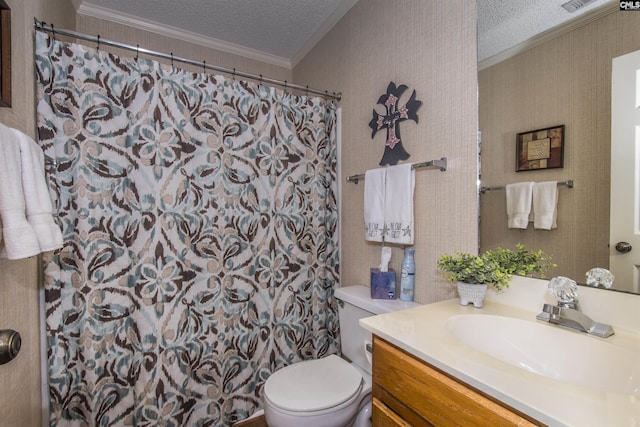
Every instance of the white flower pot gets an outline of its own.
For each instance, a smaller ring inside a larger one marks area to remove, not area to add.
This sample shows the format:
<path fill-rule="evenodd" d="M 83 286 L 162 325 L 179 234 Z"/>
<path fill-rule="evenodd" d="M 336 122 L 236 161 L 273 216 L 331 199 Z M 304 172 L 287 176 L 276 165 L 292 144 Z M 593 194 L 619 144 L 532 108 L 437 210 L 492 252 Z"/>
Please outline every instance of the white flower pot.
<path fill-rule="evenodd" d="M 483 308 L 483 301 L 487 291 L 487 284 L 470 284 L 461 282 L 457 282 L 457 286 L 460 299 L 460 304 L 465 306 L 471 303 L 477 308 Z"/>

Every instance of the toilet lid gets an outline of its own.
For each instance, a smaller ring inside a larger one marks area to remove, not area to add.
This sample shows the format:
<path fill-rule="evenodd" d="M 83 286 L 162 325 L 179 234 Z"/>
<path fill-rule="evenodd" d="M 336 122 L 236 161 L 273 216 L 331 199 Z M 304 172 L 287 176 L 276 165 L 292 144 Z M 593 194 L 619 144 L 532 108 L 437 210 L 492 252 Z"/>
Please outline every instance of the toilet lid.
<path fill-rule="evenodd" d="M 363 378 L 359 371 L 337 355 L 331 355 L 324 358 L 296 363 L 281 369 L 272 374 L 265 383 L 264 392 L 265 396 L 272 404 L 285 410 L 292 411 L 308 412 L 317 411 L 337 406 L 351 398 L 360 391 Z"/>

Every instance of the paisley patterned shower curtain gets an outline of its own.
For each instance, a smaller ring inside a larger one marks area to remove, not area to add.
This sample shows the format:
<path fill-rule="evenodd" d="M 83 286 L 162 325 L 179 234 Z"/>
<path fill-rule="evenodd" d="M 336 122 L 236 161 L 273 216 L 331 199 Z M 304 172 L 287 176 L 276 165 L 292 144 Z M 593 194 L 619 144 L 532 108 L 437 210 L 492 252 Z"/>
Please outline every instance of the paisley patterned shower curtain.
<path fill-rule="evenodd" d="M 338 278 L 335 107 L 318 98 L 293 96 L 262 85 L 180 70 L 146 59 L 124 58 L 77 44 L 60 42 L 37 30 L 36 47 L 37 108 L 39 141 L 47 157 L 56 162 L 46 168 L 65 243 L 63 249 L 45 259 L 45 298 L 51 425 L 224 426 L 245 418 L 260 407 L 263 382 L 274 370 L 294 362 L 338 352 L 338 323 L 333 291 Z"/>

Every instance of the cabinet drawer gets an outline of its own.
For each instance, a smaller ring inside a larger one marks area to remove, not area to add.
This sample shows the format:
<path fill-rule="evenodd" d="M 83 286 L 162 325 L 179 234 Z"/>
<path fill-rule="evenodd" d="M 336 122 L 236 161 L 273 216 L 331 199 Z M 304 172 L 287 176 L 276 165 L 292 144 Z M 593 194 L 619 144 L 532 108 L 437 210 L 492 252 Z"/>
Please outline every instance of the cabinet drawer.
<path fill-rule="evenodd" d="M 372 398 L 372 422 L 373 426 L 378 427 L 411 427 L 411 424 L 407 423 L 388 407 L 377 398 Z"/>
<path fill-rule="evenodd" d="M 404 418 L 410 420 L 416 417 L 424 419 L 426 423 L 438 426 L 530 426 L 537 425 L 510 408 L 502 405 L 392 345 L 374 335 L 373 370 L 373 396 Z"/>

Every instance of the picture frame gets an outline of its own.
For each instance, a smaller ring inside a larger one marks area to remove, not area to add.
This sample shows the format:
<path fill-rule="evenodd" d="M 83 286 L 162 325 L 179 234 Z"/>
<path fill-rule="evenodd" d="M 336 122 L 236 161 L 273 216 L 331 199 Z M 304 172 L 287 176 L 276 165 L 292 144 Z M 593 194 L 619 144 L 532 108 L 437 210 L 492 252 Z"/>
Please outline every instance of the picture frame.
<path fill-rule="evenodd" d="M 11 71 L 11 10 L 4 0 L 0 0 L 0 107 L 11 107 L 11 86 L 12 82 Z"/>
<path fill-rule="evenodd" d="M 516 172 L 557 168 L 562 168 L 564 161 L 564 145 L 565 125 L 559 125 L 541 129 L 519 133 L 516 136 Z"/>

